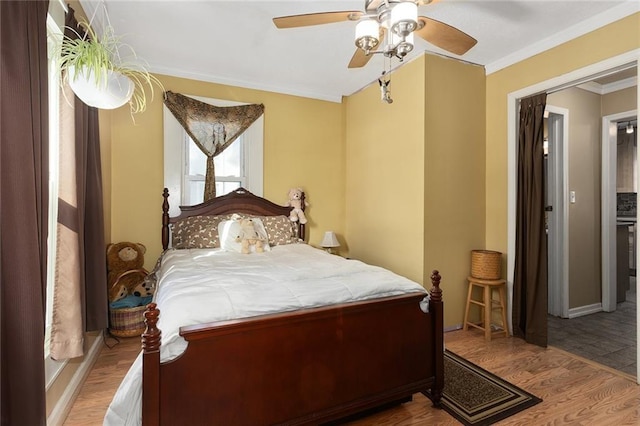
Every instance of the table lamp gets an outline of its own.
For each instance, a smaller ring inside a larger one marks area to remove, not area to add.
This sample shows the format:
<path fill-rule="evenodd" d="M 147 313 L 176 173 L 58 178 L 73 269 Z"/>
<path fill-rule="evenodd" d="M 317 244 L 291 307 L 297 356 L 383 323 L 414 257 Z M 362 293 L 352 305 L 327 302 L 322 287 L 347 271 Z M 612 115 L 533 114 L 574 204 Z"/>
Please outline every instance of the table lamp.
<path fill-rule="evenodd" d="M 340 243 L 339 243 L 335 233 L 332 231 L 326 231 L 322 240 L 321 245 L 328 253 L 333 254 L 333 250 L 332 249 L 340 246 Z"/>

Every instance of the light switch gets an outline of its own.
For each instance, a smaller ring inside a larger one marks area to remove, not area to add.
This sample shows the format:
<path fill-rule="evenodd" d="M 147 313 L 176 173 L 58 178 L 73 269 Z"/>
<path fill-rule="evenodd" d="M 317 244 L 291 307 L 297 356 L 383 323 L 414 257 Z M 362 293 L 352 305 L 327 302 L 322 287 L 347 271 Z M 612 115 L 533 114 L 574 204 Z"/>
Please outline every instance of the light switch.
<path fill-rule="evenodd" d="M 571 204 L 575 204 L 576 202 L 576 195 L 575 191 L 570 191 L 570 202 Z"/>

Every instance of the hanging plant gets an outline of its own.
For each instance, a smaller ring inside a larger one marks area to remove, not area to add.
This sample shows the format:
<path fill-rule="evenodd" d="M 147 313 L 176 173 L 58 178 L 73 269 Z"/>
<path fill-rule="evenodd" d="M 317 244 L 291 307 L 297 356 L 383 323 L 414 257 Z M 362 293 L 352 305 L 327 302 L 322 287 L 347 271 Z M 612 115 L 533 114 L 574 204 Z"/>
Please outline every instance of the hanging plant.
<path fill-rule="evenodd" d="M 86 21 L 81 21 L 77 25 L 82 28 L 84 34 L 79 34 L 75 29 L 69 28 L 78 38 L 63 36 L 59 49 L 59 68 L 62 73 L 63 79 L 68 82 L 75 94 L 88 105 L 103 109 L 112 109 L 120 107 L 128 102 L 132 114 L 142 112 L 147 108 L 147 89 L 153 100 L 154 90 L 154 85 L 158 85 L 164 92 L 162 84 L 157 78 L 149 73 L 140 63 L 131 47 L 121 42 L 120 38 L 115 35 L 113 28 L 108 24 L 100 38 Z M 126 63 L 121 60 L 120 52 L 125 49 L 129 49 L 136 63 Z"/>

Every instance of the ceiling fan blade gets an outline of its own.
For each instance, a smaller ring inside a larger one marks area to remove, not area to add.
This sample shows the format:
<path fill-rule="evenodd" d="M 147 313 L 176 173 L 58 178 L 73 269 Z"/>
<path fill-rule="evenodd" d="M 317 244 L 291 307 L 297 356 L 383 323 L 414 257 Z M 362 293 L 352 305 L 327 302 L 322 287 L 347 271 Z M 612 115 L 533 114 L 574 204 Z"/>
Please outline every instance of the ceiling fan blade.
<path fill-rule="evenodd" d="M 353 20 L 358 20 L 363 14 L 363 12 L 357 11 L 338 11 L 336 12 L 330 12 L 316 13 L 297 15 L 286 16 L 273 18 L 273 21 L 277 28 L 281 29 L 317 25 Z"/>
<path fill-rule="evenodd" d="M 422 16 L 418 18 L 424 25 L 419 29 L 413 32 L 433 45 L 441 48 L 458 55 L 463 55 L 477 43 L 477 40 L 458 29 L 442 22 Z"/>
<path fill-rule="evenodd" d="M 356 50 L 353 55 L 348 65 L 348 68 L 358 68 L 362 67 L 366 65 L 373 55 L 372 54 L 366 55 L 364 51 L 360 48 L 356 48 Z"/>

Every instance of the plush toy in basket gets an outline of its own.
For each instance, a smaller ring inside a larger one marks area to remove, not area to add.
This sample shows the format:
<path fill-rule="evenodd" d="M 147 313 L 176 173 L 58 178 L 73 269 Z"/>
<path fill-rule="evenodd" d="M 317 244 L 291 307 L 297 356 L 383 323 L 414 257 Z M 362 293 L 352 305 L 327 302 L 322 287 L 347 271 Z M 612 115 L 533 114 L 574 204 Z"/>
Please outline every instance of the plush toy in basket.
<path fill-rule="evenodd" d="M 154 289 L 151 281 L 148 277 L 148 273 L 143 267 L 146 248 L 142 243 L 121 242 L 114 244 L 110 244 L 107 248 L 108 291 L 109 299 L 110 333 L 115 336 L 124 337 L 138 336 L 145 330 L 143 314 L 147 304 L 151 302 Z"/>

